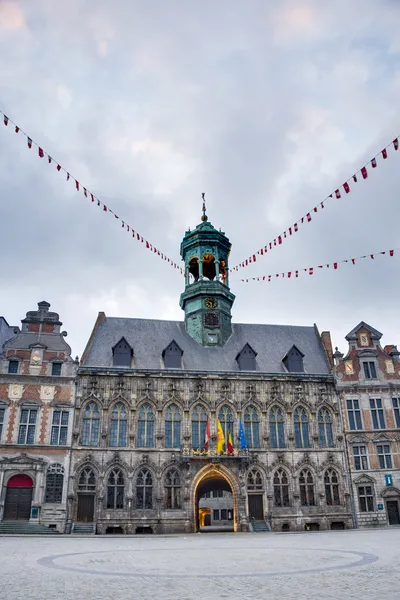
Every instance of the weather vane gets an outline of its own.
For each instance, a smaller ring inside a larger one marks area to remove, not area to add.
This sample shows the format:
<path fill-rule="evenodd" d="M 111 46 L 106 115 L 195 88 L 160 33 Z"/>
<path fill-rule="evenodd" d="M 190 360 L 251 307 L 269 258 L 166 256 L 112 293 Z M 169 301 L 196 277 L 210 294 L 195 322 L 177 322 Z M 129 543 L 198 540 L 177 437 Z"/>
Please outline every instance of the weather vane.
<path fill-rule="evenodd" d="M 201 219 L 204 223 L 205 222 L 209 219 L 208 218 L 206 214 L 205 194 L 206 193 L 202 193 L 202 197 L 203 203 L 202 211 L 203 213 Z"/>

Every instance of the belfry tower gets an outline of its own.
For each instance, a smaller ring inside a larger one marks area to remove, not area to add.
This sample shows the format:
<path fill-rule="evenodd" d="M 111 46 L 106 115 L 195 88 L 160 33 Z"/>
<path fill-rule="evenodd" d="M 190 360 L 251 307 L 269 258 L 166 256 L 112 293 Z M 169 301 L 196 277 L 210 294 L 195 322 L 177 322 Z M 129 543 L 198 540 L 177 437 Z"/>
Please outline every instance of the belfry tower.
<path fill-rule="evenodd" d="M 206 212 L 203 193 L 203 212 L 200 224 L 192 231 L 186 232 L 181 244 L 180 252 L 185 264 L 185 289 L 180 298 L 180 306 L 185 312 L 185 325 L 187 333 L 201 345 L 206 347 L 223 346 L 231 334 L 231 310 L 235 297 L 230 291 L 228 264 L 231 245 L 228 239 L 222 231 L 217 231 L 209 221 Z"/>

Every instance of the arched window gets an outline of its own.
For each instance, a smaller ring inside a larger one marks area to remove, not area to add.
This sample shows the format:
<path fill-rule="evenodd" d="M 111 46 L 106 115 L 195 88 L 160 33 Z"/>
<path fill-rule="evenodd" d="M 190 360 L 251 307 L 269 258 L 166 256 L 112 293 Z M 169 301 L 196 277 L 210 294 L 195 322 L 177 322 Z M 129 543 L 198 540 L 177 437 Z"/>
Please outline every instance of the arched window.
<path fill-rule="evenodd" d="M 295 443 L 297 448 L 309 448 L 309 429 L 308 416 L 304 408 L 298 407 L 294 413 L 294 423 Z"/>
<path fill-rule="evenodd" d="M 98 405 L 94 402 L 90 402 L 86 407 L 84 411 L 83 420 L 82 441 L 82 445 L 87 446 L 98 446 L 99 441 L 100 423 L 100 416 L 99 409 Z"/>
<path fill-rule="evenodd" d="M 48 467 L 46 477 L 45 503 L 61 503 L 62 501 L 63 482 L 64 476 L 64 467 L 60 464 L 56 463 Z"/>
<path fill-rule="evenodd" d="M 142 468 L 139 472 L 137 476 L 136 485 L 136 507 L 139 509 L 149 509 L 153 508 L 153 503 L 152 499 L 153 491 L 153 478 L 151 472 L 146 468 Z"/>
<path fill-rule="evenodd" d="M 270 448 L 284 448 L 285 446 L 284 419 L 282 411 L 280 407 L 272 407 L 269 412 L 270 443 Z"/>
<path fill-rule="evenodd" d="M 280 507 L 286 507 L 290 505 L 289 494 L 289 485 L 287 473 L 284 469 L 280 468 L 275 472 L 273 480 L 274 496 L 274 502 L 275 506 Z"/>
<path fill-rule="evenodd" d="M 151 407 L 147 402 L 141 406 L 139 413 L 138 426 L 138 444 L 137 442 L 139 448 L 150 448 L 154 447 L 154 415 L 153 411 Z"/>
<path fill-rule="evenodd" d="M 172 404 L 167 407 L 165 417 L 165 448 L 180 448 L 180 437 L 181 417 L 178 406 L 174 404 Z"/>
<path fill-rule="evenodd" d="M 260 448 L 259 433 L 259 419 L 258 414 L 256 410 L 252 405 L 246 408 L 244 415 L 244 426 L 246 439 L 247 443 L 250 448 Z"/>
<path fill-rule="evenodd" d="M 337 472 L 331 468 L 326 471 L 324 478 L 325 489 L 326 503 L 328 505 L 340 505 L 339 483 Z"/>
<path fill-rule="evenodd" d="M 314 483 L 312 474 L 310 470 L 302 470 L 299 477 L 300 495 L 300 501 L 302 506 L 314 506 L 315 502 Z"/>
<path fill-rule="evenodd" d="M 180 474 L 176 469 L 172 469 L 167 472 L 165 479 L 165 505 L 167 509 L 177 509 L 181 508 L 181 485 Z"/>
<path fill-rule="evenodd" d="M 196 449 L 203 449 L 205 444 L 205 437 L 207 417 L 205 410 L 202 405 L 197 405 L 192 412 L 192 447 Z"/>
<path fill-rule="evenodd" d="M 253 491 L 262 490 L 263 488 L 263 480 L 260 472 L 256 469 L 252 469 L 248 474 L 247 479 L 247 488 L 249 491 Z"/>
<path fill-rule="evenodd" d="M 89 467 L 85 467 L 82 471 L 79 478 L 78 487 L 79 491 L 95 491 L 96 487 L 96 479 L 93 470 Z"/>
<path fill-rule="evenodd" d="M 117 468 L 111 471 L 108 478 L 107 487 L 107 509 L 124 509 L 124 477 L 122 471 Z"/>
<path fill-rule="evenodd" d="M 220 421 L 222 429 L 224 434 L 225 440 L 225 448 L 227 448 L 228 442 L 228 437 L 230 432 L 233 440 L 233 419 L 231 410 L 229 406 L 225 405 L 220 408 L 218 416 L 218 420 Z"/>
<path fill-rule="evenodd" d="M 333 438 L 332 419 L 329 410 L 323 406 L 318 412 L 319 443 L 320 448 L 330 448 L 334 447 Z"/>
<path fill-rule="evenodd" d="M 125 447 L 127 444 L 127 414 L 125 406 L 121 402 L 117 402 L 113 407 L 111 413 L 110 440 L 110 447 Z"/>

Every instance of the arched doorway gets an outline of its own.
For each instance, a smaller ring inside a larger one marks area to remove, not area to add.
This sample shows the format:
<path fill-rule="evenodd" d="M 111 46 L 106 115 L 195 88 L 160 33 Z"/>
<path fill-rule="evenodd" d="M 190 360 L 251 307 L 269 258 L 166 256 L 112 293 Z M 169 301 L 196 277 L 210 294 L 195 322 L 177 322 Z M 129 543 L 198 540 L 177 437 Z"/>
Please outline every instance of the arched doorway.
<path fill-rule="evenodd" d="M 11 476 L 7 483 L 7 487 L 4 511 L 4 520 L 29 520 L 31 512 L 31 508 L 33 488 L 33 481 L 28 475 L 22 474 Z"/>
<path fill-rule="evenodd" d="M 209 526 L 226 530 L 237 531 L 237 484 L 234 475 L 226 468 L 220 465 L 207 465 L 200 470 L 194 478 L 192 486 L 193 517 L 194 531 L 206 531 Z M 216 511 L 218 511 L 218 517 L 214 519 Z M 218 520 L 221 524 L 220 528 L 218 525 Z"/>

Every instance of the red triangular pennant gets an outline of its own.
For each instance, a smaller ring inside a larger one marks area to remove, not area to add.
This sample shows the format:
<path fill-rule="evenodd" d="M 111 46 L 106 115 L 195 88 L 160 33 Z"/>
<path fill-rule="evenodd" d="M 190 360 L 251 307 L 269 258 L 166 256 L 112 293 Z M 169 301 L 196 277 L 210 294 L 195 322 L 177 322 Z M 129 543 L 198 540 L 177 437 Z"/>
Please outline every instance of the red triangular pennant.
<path fill-rule="evenodd" d="M 337 189 L 336 191 L 335 189 L 335 194 L 337 199 L 341 198 L 341 195 L 339 189 Z"/>
<path fill-rule="evenodd" d="M 377 164 L 376 158 L 375 157 L 371 160 L 371 164 L 372 168 L 376 168 Z"/>
<path fill-rule="evenodd" d="M 361 168 L 361 172 L 363 179 L 366 179 L 368 177 L 368 173 L 366 168 L 365 166 Z"/>
<path fill-rule="evenodd" d="M 385 159 L 387 158 L 387 149 L 385 149 L 387 148 L 383 149 L 381 153 L 384 160 Z"/>
<path fill-rule="evenodd" d="M 44 153 L 42 148 L 40 147 L 38 147 L 38 153 L 39 157 L 43 158 L 44 157 Z"/>
<path fill-rule="evenodd" d="M 348 183 L 349 182 L 345 182 L 343 185 L 343 187 L 346 193 L 349 193 L 350 191 L 350 187 Z"/>

